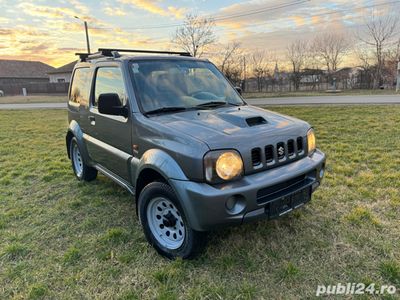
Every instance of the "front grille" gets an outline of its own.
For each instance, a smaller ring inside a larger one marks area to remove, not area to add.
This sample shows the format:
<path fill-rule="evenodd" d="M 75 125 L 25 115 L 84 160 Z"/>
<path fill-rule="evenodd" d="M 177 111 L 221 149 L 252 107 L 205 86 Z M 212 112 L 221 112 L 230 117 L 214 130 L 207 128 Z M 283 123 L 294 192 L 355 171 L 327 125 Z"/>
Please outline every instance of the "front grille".
<path fill-rule="evenodd" d="M 302 152 L 304 150 L 303 143 L 303 139 L 302 137 L 298 137 L 297 140 L 297 152 Z"/>
<path fill-rule="evenodd" d="M 271 168 L 294 161 L 301 158 L 305 156 L 304 145 L 304 137 L 297 137 L 283 141 L 273 144 L 267 145 L 263 147 L 256 147 L 251 150 L 251 163 L 255 170 L 262 170 L 266 168 Z"/>
<path fill-rule="evenodd" d="M 265 147 L 265 153 L 266 163 L 268 163 L 272 162 L 274 158 L 273 147 L 272 145 L 269 145 Z"/>
<path fill-rule="evenodd" d="M 293 155 L 294 155 L 294 140 L 289 140 L 287 144 L 288 148 L 288 153 L 289 157 Z"/>
<path fill-rule="evenodd" d="M 272 186 L 261 189 L 257 192 L 257 203 L 264 203 L 280 197 L 281 197 L 286 194 L 287 191 L 292 191 L 293 187 L 306 186 L 309 182 L 309 181 L 305 174 L 301 175 L 293 178 L 283 182 L 276 184 Z"/>
<path fill-rule="evenodd" d="M 252 165 L 255 166 L 260 165 L 261 163 L 261 149 L 259 148 L 254 148 L 252 151 L 251 155 L 252 157 Z"/>

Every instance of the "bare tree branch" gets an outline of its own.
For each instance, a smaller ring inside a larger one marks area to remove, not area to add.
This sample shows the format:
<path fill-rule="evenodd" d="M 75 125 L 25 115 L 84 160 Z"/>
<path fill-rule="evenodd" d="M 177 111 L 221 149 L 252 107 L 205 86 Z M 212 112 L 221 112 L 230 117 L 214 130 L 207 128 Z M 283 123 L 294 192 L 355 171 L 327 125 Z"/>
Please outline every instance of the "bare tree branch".
<path fill-rule="evenodd" d="M 399 26 L 399 14 L 391 14 L 377 17 L 373 12 L 372 15 L 365 22 L 365 30 L 357 35 L 359 40 L 368 46 L 372 46 L 374 50 L 373 50 L 376 61 L 375 76 L 375 80 L 374 87 L 376 88 L 382 85 L 383 81 L 383 71 L 385 63 L 385 57 L 390 48 L 396 45 Z"/>
<path fill-rule="evenodd" d="M 295 89 L 298 90 L 300 85 L 301 76 L 301 71 L 304 67 L 307 60 L 309 54 L 309 50 L 308 43 L 303 40 L 296 40 L 290 44 L 287 48 L 287 57 L 292 67 L 292 79 Z"/>
<path fill-rule="evenodd" d="M 215 25 L 212 19 L 206 18 L 202 18 L 196 15 L 191 15 L 187 15 L 183 25 L 176 30 L 175 34 L 172 39 L 172 42 L 176 44 L 186 51 L 190 53 L 195 57 L 200 57 L 203 53 L 205 48 L 216 41 L 216 38 L 214 34 L 214 29 Z"/>
<path fill-rule="evenodd" d="M 327 68 L 328 73 L 335 72 L 350 48 L 350 41 L 340 34 L 334 33 L 318 35 L 314 40 L 312 47 L 315 52 L 316 56 L 324 63 Z"/>
<path fill-rule="evenodd" d="M 255 53 L 254 51 L 250 57 L 250 61 L 253 73 L 257 80 L 257 83 L 258 91 L 262 91 L 263 85 L 263 81 L 268 72 L 266 57 L 267 56 L 265 51 L 256 51 Z"/>
<path fill-rule="evenodd" d="M 222 53 L 221 70 L 223 73 L 227 66 L 232 64 L 233 63 L 233 59 L 237 56 L 240 49 L 240 45 L 242 45 L 238 42 L 234 42 L 227 44 Z"/>

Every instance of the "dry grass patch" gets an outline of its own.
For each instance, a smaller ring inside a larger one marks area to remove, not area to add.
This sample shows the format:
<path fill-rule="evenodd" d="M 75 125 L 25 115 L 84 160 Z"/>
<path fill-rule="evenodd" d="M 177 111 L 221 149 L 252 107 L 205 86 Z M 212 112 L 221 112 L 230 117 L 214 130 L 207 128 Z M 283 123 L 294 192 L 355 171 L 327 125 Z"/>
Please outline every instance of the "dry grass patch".
<path fill-rule="evenodd" d="M 67 101 L 67 96 L 65 95 L 31 95 L 27 96 L 10 96 L 0 97 L 0 104 L 8 104 L 27 103 L 66 103 Z"/>

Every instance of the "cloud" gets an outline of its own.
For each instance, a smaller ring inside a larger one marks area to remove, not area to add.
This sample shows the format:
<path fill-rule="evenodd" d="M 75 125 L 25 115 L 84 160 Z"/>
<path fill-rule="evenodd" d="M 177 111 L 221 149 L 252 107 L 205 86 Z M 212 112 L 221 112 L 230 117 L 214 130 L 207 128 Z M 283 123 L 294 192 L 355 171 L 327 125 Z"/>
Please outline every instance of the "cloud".
<path fill-rule="evenodd" d="M 21 51 L 36 52 L 42 52 L 49 49 L 49 46 L 44 43 L 41 43 L 41 44 L 29 46 L 21 48 L 20 49 Z"/>
<path fill-rule="evenodd" d="M 56 19 L 63 18 L 67 16 L 73 17 L 76 13 L 76 12 L 68 8 L 54 7 L 49 6 L 37 5 L 27 2 L 23 2 L 16 6 L 21 9 L 25 14 L 33 16 L 39 16 L 48 18 L 52 18 Z"/>
<path fill-rule="evenodd" d="M 298 27 L 301 26 L 305 25 L 306 21 L 304 17 L 300 16 L 293 16 L 292 18 L 294 21 L 297 27 L 298 25 Z"/>
<path fill-rule="evenodd" d="M 127 13 L 123 10 L 121 8 L 115 7 L 104 7 L 103 10 L 104 13 L 110 16 L 125 16 Z"/>
<path fill-rule="evenodd" d="M 169 13 L 176 17 L 174 18 L 180 19 L 184 18 L 185 14 L 187 13 L 187 9 L 185 8 L 178 8 L 171 6 L 169 6 L 168 9 Z"/>
<path fill-rule="evenodd" d="M 90 13 L 90 9 L 85 5 L 84 4 L 77 0 L 69 0 L 69 3 L 81 14 L 88 15 Z"/>
<path fill-rule="evenodd" d="M 178 8 L 173 6 L 169 6 L 166 8 L 162 7 L 160 4 L 161 1 L 153 0 L 119 0 L 121 3 L 128 4 L 151 13 L 163 16 L 170 16 L 179 19 L 183 18 L 185 14 L 188 11 L 184 8 Z"/>

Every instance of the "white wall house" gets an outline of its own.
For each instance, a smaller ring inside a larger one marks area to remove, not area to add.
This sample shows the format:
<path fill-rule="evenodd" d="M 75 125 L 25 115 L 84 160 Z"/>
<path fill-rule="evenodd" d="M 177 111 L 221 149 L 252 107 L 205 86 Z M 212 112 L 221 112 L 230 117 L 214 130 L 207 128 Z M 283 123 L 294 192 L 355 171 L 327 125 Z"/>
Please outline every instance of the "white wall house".
<path fill-rule="evenodd" d="M 71 80 L 71 77 L 73 69 L 77 61 L 75 61 L 56 69 L 53 71 L 48 72 L 49 78 L 51 83 L 63 82 L 67 82 L 68 84 Z"/>

